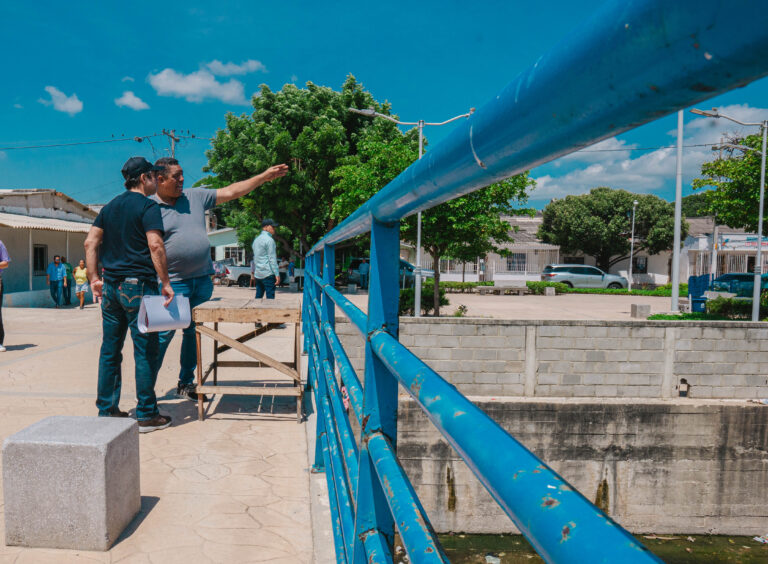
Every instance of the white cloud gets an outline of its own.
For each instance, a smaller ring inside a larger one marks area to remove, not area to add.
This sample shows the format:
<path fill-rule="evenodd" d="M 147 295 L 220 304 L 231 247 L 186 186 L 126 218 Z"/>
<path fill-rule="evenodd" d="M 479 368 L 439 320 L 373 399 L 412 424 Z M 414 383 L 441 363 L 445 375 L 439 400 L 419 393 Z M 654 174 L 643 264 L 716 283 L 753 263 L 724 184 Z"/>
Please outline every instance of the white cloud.
<path fill-rule="evenodd" d="M 24 107 L 21 104 L 17 103 L 13 104 L 13 106 L 16 109 L 21 109 Z"/>
<path fill-rule="evenodd" d="M 190 102 L 198 103 L 208 99 L 215 99 L 227 103 L 241 105 L 248 105 L 248 101 L 244 95 L 244 86 L 240 81 L 232 79 L 227 82 L 219 82 L 211 72 L 203 69 L 186 75 L 170 68 L 166 68 L 158 73 L 148 75 L 148 81 L 159 95 L 183 98 Z"/>
<path fill-rule="evenodd" d="M 83 104 L 75 94 L 68 96 L 53 86 L 46 86 L 45 89 L 47 93 L 51 96 L 51 100 L 47 100 L 42 98 L 37 101 L 47 106 L 52 106 L 57 111 L 68 113 L 71 117 L 83 110 Z"/>
<path fill-rule="evenodd" d="M 298 76 L 296 74 L 292 74 L 294 75 L 291 75 L 290 79 L 292 83 L 296 83 L 298 80 Z"/>
<path fill-rule="evenodd" d="M 138 97 L 131 91 L 125 91 L 120 98 L 115 99 L 115 104 L 119 107 L 127 107 L 137 111 L 149 109 L 149 105 L 142 100 Z"/>
<path fill-rule="evenodd" d="M 251 59 L 238 65 L 232 62 L 224 63 L 218 60 L 211 61 L 205 65 L 212 74 L 219 76 L 243 75 L 259 71 L 266 72 L 266 67 L 259 61 Z"/>
<path fill-rule="evenodd" d="M 674 182 L 676 171 L 676 129 L 668 132 L 669 137 L 659 140 L 658 144 L 667 147 L 650 151 L 637 151 L 638 146 L 615 138 L 611 138 L 561 158 L 552 163 L 555 170 L 561 168 L 569 170 L 561 175 L 549 174 L 536 177 L 537 186 L 532 195 L 535 199 L 548 199 L 586 193 L 593 188 L 600 186 L 619 188 L 639 193 L 647 193 L 660 190 Z M 756 127 L 746 128 L 726 120 L 702 117 L 690 120 L 686 114 L 683 162 L 683 178 L 684 184 L 700 174 L 702 163 L 714 159 L 710 145 L 716 143 L 726 134 L 748 134 L 757 132 Z M 719 112 L 747 122 L 760 122 L 768 113 L 768 109 L 750 107 L 746 104 L 720 107 Z"/>
<path fill-rule="evenodd" d="M 123 82 L 133 82 L 135 81 L 133 77 L 129 76 L 125 76 L 120 80 Z"/>

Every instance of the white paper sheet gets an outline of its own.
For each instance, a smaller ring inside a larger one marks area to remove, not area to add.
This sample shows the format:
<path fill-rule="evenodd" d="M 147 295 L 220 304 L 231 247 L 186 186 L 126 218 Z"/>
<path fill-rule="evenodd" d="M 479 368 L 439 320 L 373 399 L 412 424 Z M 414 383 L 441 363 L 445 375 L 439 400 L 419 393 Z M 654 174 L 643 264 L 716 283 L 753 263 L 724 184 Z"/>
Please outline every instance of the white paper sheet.
<path fill-rule="evenodd" d="M 186 328 L 190 324 L 191 318 L 190 304 L 187 297 L 176 294 L 167 308 L 163 305 L 166 298 L 160 295 L 144 295 L 142 299 L 137 321 L 139 331 L 143 333 Z"/>

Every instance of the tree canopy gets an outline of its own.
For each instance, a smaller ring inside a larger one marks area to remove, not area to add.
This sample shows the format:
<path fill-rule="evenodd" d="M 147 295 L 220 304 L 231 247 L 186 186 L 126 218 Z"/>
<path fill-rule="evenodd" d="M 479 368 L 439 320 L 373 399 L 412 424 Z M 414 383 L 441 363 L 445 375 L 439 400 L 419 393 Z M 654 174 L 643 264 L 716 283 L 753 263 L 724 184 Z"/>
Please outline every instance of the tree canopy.
<path fill-rule="evenodd" d="M 694 189 L 709 187 L 716 188 L 705 193 L 710 211 L 717 215 L 718 222 L 733 228 L 740 228 L 753 233 L 757 233 L 759 202 L 759 188 L 761 173 L 761 153 L 762 140 L 760 135 L 751 135 L 746 137 L 729 138 L 727 143 L 749 147 L 754 150 L 748 150 L 725 148 L 723 156 L 702 165 L 701 178 L 696 178 L 693 182 Z M 764 226 L 763 235 L 768 234 L 768 221 Z"/>
<path fill-rule="evenodd" d="M 247 195 L 224 206 L 224 216 L 228 225 L 237 229 L 239 241 L 248 246 L 259 229 L 261 217 L 272 217 L 281 224 L 276 237 L 285 249 L 305 254 L 314 243 L 337 224 L 341 216 L 333 212 L 334 199 L 343 196 L 339 189 L 334 189 L 334 171 L 358 153 L 358 146 L 362 139 L 376 139 L 392 150 L 401 150 L 400 145 L 411 145 L 413 135 L 403 135 L 394 123 L 381 119 L 374 119 L 349 112 L 348 107 L 371 108 L 386 115 L 390 113 L 389 103 L 380 104 L 350 74 L 339 91 L 309 83 L 303 89 L 290 84 L 275 92 L 262 84 L 259 96 L 252 98 L 253 114 L 237 116 L 231 113 L 225 115 L 225 127 L 218 131 L 207 154 L 208 164 L 203 170 L 214 174 L 199 183 L 219 187 L 248 178 L 275 164 L 286 163 L 292 168 L 287 176 L 264 185 Z"/>
<path fill-rule="evenodd" d="M 693 194 L 683 197 L 681 201 L 681 212 L 683 217 L 702 217 L 712 215 L 709 205 L 709 191 L 705 191 Z"/>
<path fill-rule="evenodd" d="M 606 271 L 613 265 L 628 258 L 630 250 L 631 228 L 633 201 L 638 201 L 635 216 L 635 252 L 644 251 L 652 255 L 672 248 L 674 237 L 674 204 L 652 195 L 644 194 L 633 194 L 627 191 L 598 186 L 585 195 L 571 196 L 550 202 L 543 211 L 543 221 L 538 233 L 539 238 L 548 243 L 559 245 L 563 253 L 581 252 L 596 259 L 597 266 Z M 681 237 L 686 237 L 688 225 L 683 221 Z"/>

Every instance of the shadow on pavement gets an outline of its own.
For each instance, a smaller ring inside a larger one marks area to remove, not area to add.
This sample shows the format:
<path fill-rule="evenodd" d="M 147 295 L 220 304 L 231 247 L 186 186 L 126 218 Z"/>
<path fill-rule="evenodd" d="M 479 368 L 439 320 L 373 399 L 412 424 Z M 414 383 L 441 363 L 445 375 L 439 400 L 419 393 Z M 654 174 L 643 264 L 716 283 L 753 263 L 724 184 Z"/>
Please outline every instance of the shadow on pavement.
<path fill-rule="evenodd" d="M 146 517 L 158 503 L 160 498 L 155 496 L 141 496 L 141 506 L 139 512 L 124 530 L 115 542 L 113 547 L 117 545 L 129 537 L 135 532 Z"/>

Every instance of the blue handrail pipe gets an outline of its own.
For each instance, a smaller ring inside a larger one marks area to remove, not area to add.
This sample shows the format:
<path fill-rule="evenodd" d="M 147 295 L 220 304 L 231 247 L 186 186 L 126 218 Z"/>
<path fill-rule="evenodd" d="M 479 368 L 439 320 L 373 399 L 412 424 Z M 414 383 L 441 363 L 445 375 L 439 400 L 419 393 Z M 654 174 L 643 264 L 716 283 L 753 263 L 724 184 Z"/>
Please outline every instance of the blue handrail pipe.
<path fill-rule="evenodd" d="M 399 223 L 401 219 L 746 84 L 768 74 L 768 13 L 763 2 L 751 0 L 620 0 L 609 2 L 582 26 L 525 70 L 421 159 L 410 166 L 317 243 L 307 256 L 303 306 L 304 344 L 308 357 L 308 386 L 312 389 L 317 418 L 315 469 L 326 472 L 338 563 L 392 562 L 392 545 L 396 529 L 413 563 L 448 562 L 426 514 L 396 455 L 398 390 L 400 386 L 412 397 L 545 561 L 555 563 L 582 562 L 660 562 L 646 548 L 398 341 L 399 261 Z M 370 231 L 371 263 L 367 316 L 334 288 L 335 244 Z M 334 328 L 337 306 L 365 340 L 365 370 L 361 379 L 352 367 Z M 339 388 L 344 385 L 361 432 L 355 437 Z"/>

